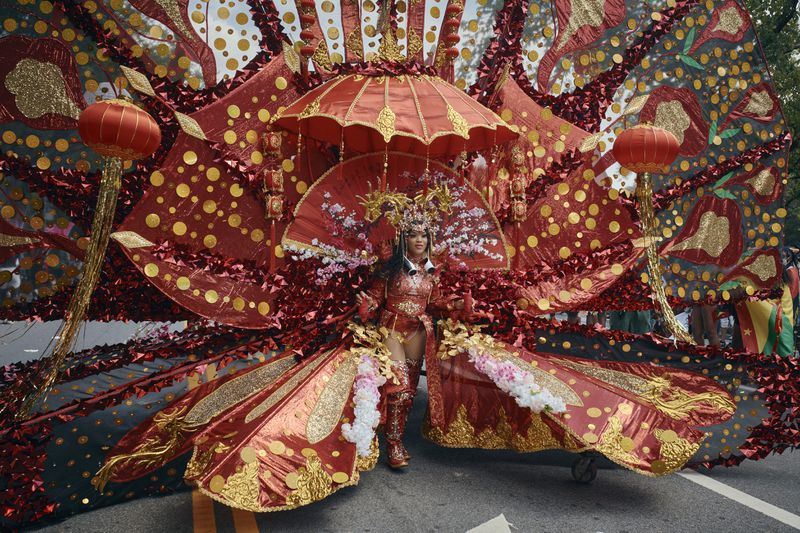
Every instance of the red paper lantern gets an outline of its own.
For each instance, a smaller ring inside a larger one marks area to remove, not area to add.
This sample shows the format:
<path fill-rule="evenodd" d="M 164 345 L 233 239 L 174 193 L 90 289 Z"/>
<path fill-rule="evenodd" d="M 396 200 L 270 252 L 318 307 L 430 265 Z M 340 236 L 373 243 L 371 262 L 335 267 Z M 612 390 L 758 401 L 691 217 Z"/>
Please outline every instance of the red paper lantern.
<path fill-rule="evenodd" d="M 680 148 L 679 140 L 669 131 L 650 125 L 638 125 L 623 131 L 617 138 L 612 149 L 613 155 L 622 166 L 636 173 L 643 173 L 647 172 L 660 173 L 675 160 Z"/>
<path fill-rule="evenodd" d="M 78 128 L 80 136 L 84 143 L 102 156 L 131 160 L 144 158 L 155 152 L 161 141 L 161 134 L 159 126 L 149 114 L 131 103 L 123 100 L 113 99 L 98 102 L 86 108 L 79 117 Z"/>

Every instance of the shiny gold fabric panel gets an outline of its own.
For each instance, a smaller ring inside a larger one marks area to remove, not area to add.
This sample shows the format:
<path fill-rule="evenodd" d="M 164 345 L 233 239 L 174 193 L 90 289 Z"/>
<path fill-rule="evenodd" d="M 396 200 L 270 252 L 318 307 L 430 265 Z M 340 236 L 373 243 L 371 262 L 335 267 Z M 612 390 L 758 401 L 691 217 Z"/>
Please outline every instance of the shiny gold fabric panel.
<path fill-rule="evenodd" d="M 519 359 L 556 378 L 566 384 L 581 397 L 582 406 L 569 405 L 565 414 L 542 413 L 540 422 L 531 421 L 532 413 L 516 405 L 513 399 L 498 390 L 470 364 L 462 354 L 442 361 L 445 426 L 443 430 L 426 429 L 426 435 L 434 441 L 450 446 L 526 449 L 524 443 L 532 449 L 552 446 L 567 449 L 595 449 L 623 466 L 648 475 L 661 475 L 672 471 L 690 459 L 699 446 L 705 434 L 694 426 L 717 423 L 730 417 L 732 404 L 726 392 L 709 379 L 699 375 L 664 368 L 658 371 L 668 376 L 668 383 L 683 389 L 690 390 L 702 400 L 685 404 L 661 387 L 660 391 L 686 408 L 687 415 L 666 414 L 656 406 L 651 384 L 646 381 L 644 372 L 653 370 L 652 365 L 594 362 L 590 365 L 607 367 L 595 372 L 593 368 L 586 374 L 575 369 L 587 370 L 574 360 L 516 350 Z M 657 437 L 665 431 L 676 443 L 679 439 L 687 445 L 662 447 L 662 441 Z M 711 400 L 711 395 L 728 400 L 724 405 Z M 606 379 L 595 379 L 587 374 L 595 374 Z M 630 376 L 621 377 L 626 371 L 633 372 Z"/>
<path fill-rule="evenodd" d="M 352 390 L 336 386 L 336 373 L 349 373 L 352 357 L 343 347 L 330 352 L 316 355 L 314 359 L 289 370 L 283 379 L 247 400 L 229 416 L 212 424 L 204 433 L 195 439 L 195 452 L 187 470 L 187 479 L 209 496 L 230 506 L 255 511 L 269 511 L 294 508 L 324 498 L 343 487 L 357 483 L 359 462 L 353 445 L 343 440 L 339 429 L 342 423 L 353 420 Z M 335 428 L 315 443 L 311 443 L 307 434 L 311 418 L 320 415 L 324 408 L 318 406 L 325 398 L 327 389 L 334 398 L 333 404 L 345 406 L 337 418 Z M 261 406 L 256 417 L 248 416 L 256 406 Z"/>

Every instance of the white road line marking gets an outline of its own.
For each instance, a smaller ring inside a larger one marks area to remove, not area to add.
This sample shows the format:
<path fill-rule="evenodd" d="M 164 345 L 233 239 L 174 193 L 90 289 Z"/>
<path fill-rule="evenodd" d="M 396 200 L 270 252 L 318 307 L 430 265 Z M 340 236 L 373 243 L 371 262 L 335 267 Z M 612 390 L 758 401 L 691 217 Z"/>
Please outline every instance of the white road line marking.
<path fill-rule="evenodd" d="M 796 529 L 800 530 L 800 516 L 794 514 L 725 484 L 705 475 L 691 471 L 686 472 L 679 472 L 678 475 L 725 497 L 790 526 Z"/>
<path fill-rule="evenodd" d="M 512 533 L 509 526 L 514 527 L 505 518 L 504 514 L 501 514 L 496 517 L 466 532 L 469 533 Z"/>

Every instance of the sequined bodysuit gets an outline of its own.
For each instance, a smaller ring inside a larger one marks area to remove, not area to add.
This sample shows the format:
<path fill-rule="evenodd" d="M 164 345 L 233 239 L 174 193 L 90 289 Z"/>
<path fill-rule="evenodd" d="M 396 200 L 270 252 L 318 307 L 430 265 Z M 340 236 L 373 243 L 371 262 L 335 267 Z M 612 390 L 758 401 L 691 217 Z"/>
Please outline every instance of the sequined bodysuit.
<path fill-rule="evenodd" d="M 384 282 L 383 287 L 384 291 L 383 298 L 384 305 L 379 318 L 379 325 L 384 326 L 402 340 L 407 340 L 423 327 L 427 329 L 432 326 L 431 317 L 426 311 L 436 290 L 437 279 L 420 268 L 417 274 L 413 275 L 403 272 Z"/>

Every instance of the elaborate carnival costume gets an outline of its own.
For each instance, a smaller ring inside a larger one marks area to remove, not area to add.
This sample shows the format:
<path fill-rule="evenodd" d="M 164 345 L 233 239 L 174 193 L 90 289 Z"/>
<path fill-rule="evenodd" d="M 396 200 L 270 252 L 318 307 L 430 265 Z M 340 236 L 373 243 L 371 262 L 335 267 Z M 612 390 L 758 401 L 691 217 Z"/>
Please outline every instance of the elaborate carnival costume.
<path fill-rule="evenodd" d="M 644 475 L 666 474 L 686 464 L 733 465 L 796 446 L 800 369 L 795 358 L 692 346 L 674 320 L 671 307 L 771 298 L 782 274 L 779 252 L 789 135 L 748 15 L 736 0 L 590 3 L 575 0 L 474 2 L 242 2 L 205 14 L 188 1 L 39 2 L 16 5 L 0 28 L 0 119 L 3 123 L 0 192 L 0 319 L 65 320 L 52 357 L 3 367 L 0 379 L 0 525 L 10 528 L 185 486 L 184 477 L 218 501 L 256 511 L 298 507 L 352 484 L 378 460 L 376 430 L 383 419 L 393 465 L 405 463 L 402 432 L 421 368 L 392 365 L 387 337 L 425 330 L 428 409 L 423 434 L 441 446 L 594 451 Z M 429 211 L 436 273 L 419 268 L 373 284 L 381 244 L 394 238 L 403 213 L 414 206 Z M 676 341 L 559 323 L 541 316 L 568 310 L 653 309 L 663 313 Z M 69 354 L 83 320 L 190 321 L 190 328 Z M 359 309 L 354 295 L 369 290 L 375 309 Z M 234 25 L 241 36 L 236 46 L 218 46 Z M 463 299 L 465 311 L 447 307 Z M 125 95 L 131 102 L 98 98 Z"/>
<path fill-rule="evenodd" d="M 643 364 L 590 361 L 523 350 L 499 341 L 455 319 L 471 313 L 471 299 L 440 286 L 428 256 L 412 261 L 404 256 L 404 269 L 389 278 L 378 278 L 367 292 L 376 324 L 349 324 L 342 345 L 310 356 L 298 364 L 292 356 L 282 356 L 224 380 L 221 384 L 179 399 L 132 432 L 108 454 L 108 461 L 99 475 L 99 484 L 146 475 L 192 445 L 194 449 L 185 478 L 211 497 L 226 504 L 253 511 L 287 509 L 310 503 L 358 481 L 360 472 L 374 467 L 377 457 L 376 431 L 379 411 L 385 411 L 385 430 L 389 466 L 401 467 L 409 461 L 402 439 L 420 368 L 389 359 L 388 338 L 403 342 L 425 331 L 424 361 L 427 369 L 428 401 L 425 436 L 444 446 L 510 448 L 527 451 L 555 448 L 600 452 L 624 467 L 649 475 L 663 475 L 682 467 L 696 452 L 705 434 L 697 427 L 714 425 L 729 419 L 736 407 L 727 391 L 712 380 L 689 372 Z M 447 190 L 447 181 L 439 174 L 436 189 L 416 196 L 413 208 L 397 214 L 397 204 L 381 212 L 404 232 L 411 229 L 429 234 L 444 245 L 450 244 L 446 226 L 435 232 L 430 221 L 437 212 L 447 220 L 451 205 L 434 204 L 437 197 L 457 202 L 470 198 L 464 187 Z M 407 206 L 411 200 L 393 191 L 362 200 L 366 207 L 378 196 Z M 435 314 L 444 318 L 438 337 L 432 320 Z M 334 203 L 338 198 L 323 188 L 321 195 Z M 380 409 L 376 386 L 384 378 Z M 285 242 L 299 236 L 290 225 Z M 456 311 L 454 302 L 465 299 L 466 309 Z M 419 214 L 425 204 L 434 206 L 422 219 Z M 338 178 L 317 187 L 342 185 Z M 466 203 L 464 210 L 482 210 Z M 330 236 L 319 234 L 316 243 Z"/>

